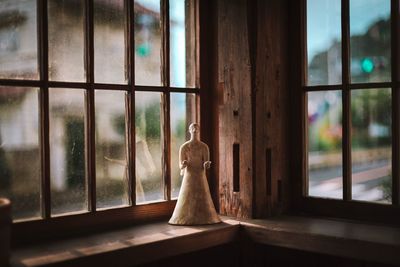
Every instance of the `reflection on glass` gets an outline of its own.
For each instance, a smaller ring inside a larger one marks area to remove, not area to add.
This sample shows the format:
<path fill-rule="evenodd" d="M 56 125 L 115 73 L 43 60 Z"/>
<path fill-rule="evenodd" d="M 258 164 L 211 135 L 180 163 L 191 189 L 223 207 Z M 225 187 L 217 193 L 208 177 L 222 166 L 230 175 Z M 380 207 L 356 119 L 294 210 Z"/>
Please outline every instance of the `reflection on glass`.
<path fill-rule="evenodd" d="M 126 92 L 118 91 L 96 90 L 95 95 L 96 138 L 96 186 L 97 208 L 105 208 L 125 205 L 129 205 L 129 178 L 128 173 L 126 128 L 127 122 L 126 114 L 127 110 Z"/>
<path fill-rule="evenodd" d="M 135 19 L 134 24 L 135 48 L 135 85 L 157 86 L 161 85 L 161 34 L 160 11 L 160 1 L 136 0 L 134 2 L 134 15 Z"/>
<path fill-rule="evenodd" d="M 352 198 L 356 200 L 372 201 L 377 202 L 391 202 L 391 117 L 391 89 L 368 89 L 366 90 L 358 90 L 352 91 L 351 97 L 352 125 Z"/>
<path fill-rule="evenodd" d="M 12 201 L 13 209 L 13 219 L 16 220 L 34 218 L 40 217 L 40 163 L 39 140 L 39 126 L 38 89 L 34 88 L 0 87 L 0 197 L 7 197 Z"/>
<path fill-rule="evenodd" d="M 188 128 L 190 124 L 196 122 L 196 115 L 195 94 L 171 93 L 170 96 L 171 106 L 170 110 L 171 110 L 170 118 L 171 124 L 171 175 L 172 187 L 171 185 L 172 193 L 171 193 L 173 199 L 178 197 L 181 184 L 183 176 L 180 174 L 179 163 L 179 149 L 182 144 L 188 140 L 189 140 L 190 136 L 188 132 Z"/>
<path fill-rule="evenodd" d="M 308 65 L 308 85 L 325 85 L 341 83 L 342 76 L 341 75 L 342 70 L 341 53 L 341 0 L 307 0 L 307 43 Z"/>
<path fill-rule="evenodd" d="M 11 79 L 38 79 L 37 41 L 37 25 L 36 4 L 36 0 L 4 0 L 0 2 L 0 78 Z"/>
<path fill-rule="evenodd" d="M 84 90 L 76 89 L 57 89 L 49 89 L 49 114 L 50 136 L 50 165 L 51 187 L 51 203 L 52 215 L 56 215 L 71 212 L 83 211 L 87 210 L 86 178 L 85 177 L 85 135 L 84 131 L 85 119 L 85 105 L 84 100 L 85 94 Z"/>
<path fill-rule="evenodd" d="M 196 63 L 196 57 L 195 42 L 196 36 L 195 23 L 196 19 L 195 14 L 195 1 L 191 0 L 169 0 L 170 10 L 170 76 L 171 86 L 176 87 L 195 87 Z"/>
<path fill-rule="evenodd" d="M 315 196 L 327 198 L 337 198 L 341 199 L 343 194 L 342 189 L 343 185 L 342 180 L 342 112 L 341 91 L 328 91 L 324 92 L 308 92 L 308 152 L 309 196 Z"/>
<path fill-rule="evenodd" d="M 163 148 L 161 136 L 163 137 L 161 119 L 161 94 L 157 92 L 136 92 L 135 101 L 135 117 L 136 139 L 136 201 L 139 203 L 164 199 L 163 190 L 163 175 L 162 168 Z"/>
<path fill-rule="evenodd" d="M 85 81 L 84 58 L 84 1 L 56 0 L 48 0 L 48 21 L 49 43 L 49 79 L 59 81 Z"/>
<path fill-rule="evenodd" d="M 94 0 L 94 42 L 95 80 L 99 83 L 116 83 L 123 84 L 127 82 L 126 78 L 125 39 L 126 18 L 124 10 L 124 0 L 106 0 Z"/>
<path fill-rule="evenodd" d="M 391 80 L 391 29 L 390 10 L 391 0 L 350 0 L 350 37 L 351 59 L 351 81 L 354 83 L 377 82 L 386 82 Z"/>

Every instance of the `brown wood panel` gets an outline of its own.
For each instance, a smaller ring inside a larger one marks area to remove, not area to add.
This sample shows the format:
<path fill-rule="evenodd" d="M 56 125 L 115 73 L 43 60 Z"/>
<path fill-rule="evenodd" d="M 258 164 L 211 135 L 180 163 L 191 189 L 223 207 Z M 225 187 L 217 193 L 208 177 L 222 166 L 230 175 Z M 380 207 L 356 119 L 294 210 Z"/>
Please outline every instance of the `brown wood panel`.
<path fill-rule="evenodd" d="M 208 174 L 208 179 L 213 201 L 217 210 L 219 210 L 219 167 L 218 163 L 219 153 L 218 124 L 218 99 L 217 90 L 218 86 L 217 75 L 218 70 L 217 43 L 218 26 L 216 18 L 217 1 L 209 0 L 197 1 L 199 14 L 207 14 L 207 16 L 198 16 L 199 21 L 198 23 L 203 26 L 198 28 L 199 39 L 200 43 L 197 48 L 199 51 L 199 63 L 200 78 L 199 76 L 201 89 L 199 91 L 201 99 L 200 104 L 200 123 L 202 126 L 201 139 L 209 145 L 210 153 L 210 158 L 212 162 L 211 168 Z"/>
<path fill-rule="evenodd" d="M 251 64 L 249 56 L 249 44 L 248 40 L 249 36 L 247 24 L 248 19 L 247 14 L 247 1 L 243 0 L 220 0 L 218 5 L 218 74 L 219 90 L 222 90 L 222 101 L 219 101 L 219 126 L 218 130 L 219 140 L 219 173 L 220 211 L 222 214 L 241 217 L 252 217 L 252 211 L 253 186 L 252 182 L 253 170 L 252 145 L 252 112 L 251 95 L 252 91 L 251 82 Z M 233 181 L 232 150 L 234 142 L 241 146 L 240 161 L 240 192 L 233 192 Z"/>
<path fill-rule="evenodd" d="M 263 217 L 280 212 L 288 205 L 289 195 L 288 189 L 289 149 L 287 140 L 291 137 L 288 133 L 288 109 L 289 105 L 288 88 L 288 43 L 288 1 L 271 0 L 269 1 L 258 1 L 257 12 L 257 42 L 255 54 L 256 63 L 254 88 L 255 100 L 254 104 L 255 120 L 255 135 L 254 146 L 255 154 L 254 161 L 256 165 L 254 178 L 255 192 L 255 217 Z M 278 195 L 278 184 L 279 180 L 281 184 L 284 204 L 279 202 Z M 268 173 L 271 177 L 270 188 L 267 182 Z M 267 153 L 271 158 L 267 159 Z"/>

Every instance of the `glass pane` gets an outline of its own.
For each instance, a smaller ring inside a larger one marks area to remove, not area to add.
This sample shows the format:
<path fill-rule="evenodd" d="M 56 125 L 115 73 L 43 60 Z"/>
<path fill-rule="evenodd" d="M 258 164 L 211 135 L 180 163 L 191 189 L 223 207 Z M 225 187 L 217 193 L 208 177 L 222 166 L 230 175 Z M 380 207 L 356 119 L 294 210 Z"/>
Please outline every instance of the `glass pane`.
<path fill-rule="evenodd" d="M 164 199 L 163 188 L 163 179 L 162 164 L 163 152 L 161 112 L 161 94 L 157 92 L 136 92 L 135 103 L 135 117 L 136 139 L 136 196 L 137 203 L 141 203 L 149 201 L 161 200 Z"/>
<path fill-rule="evenodd" d="M 0 78 L 13 79 L 38 79 L 37 38 L 37 29 L 36 0 L 4 0 L 0 2 Z"/>
<path fill-rule="evenodd" d="M 78 89 L 49 89 L 49 112 L 50 134 L 50 165 L 51 187 L 51 207 L 53 215 L 63 214 L 68 212 L 87 211 L 87 196 L 85 170 L 85 94 L 84 90 Z"/>
<path fill-rule="evenodd" d="M 135 19 L 134 23 L 135 49 L 135 85 L 160 86 L 161 84 L 161 36 L 160 9 L 160 1 L 152 0 L 134 0 L 134 13 Z"/>
<path fill-rule="evenodd" d="M 386 82 L 391 80 L 391 29 L 390 10 L 391 0 L 350 0 L 350 34 L 351 62 L 351 81 L 354 83 L 377 82 Z"/>
<path fill-rule="evenodd" d="M 196 20 L 195 11 L 195 1 L 191 0 L 169 0 L 170 10 L 170 69 L 170 78 L 171 86 L 176 87 L 195 87 L 196 63 L 196 29 L 195 24 Z"/>
<path fill-rule="evenodd" d="M 114 207 L 129 204 L 129 184 L 127 154 L 126 124 L 127 119 L 126 115 L 127 111 L 126 92 L 120 91 L 113 91 L 97 90 L 95 96 L 96 137 L 96 173 L 97 207 L 100 208 Z"/>
<path fill-rule="evenodd" d="M 39 130 L 39 109 L 38 96 L 39 90 L 35 88 L 0 87 L 0 197 L 6 197 L 11 199 L 13 208 L 13 216 L 14 220 L 33 218 L 40 217 L 40 187 L 41 183 L 40 174 Z"/>
<path fill-rule="evenodd" d="M 190 138 L 190 134 L 188 132 L 188 128 L 190 124 L 196 122 L 196 115 L 195 94 L 174 93 L 170 93 L 171 109 L 170 119 L 171 123 L 171 178 L 172 184 L 171 188 L 172 190 L 171 194 L 173 199 L 178 197 L 181 184 L 183 176 L 180 174 L 179 163 L 179 152 L 180 146 Z"/>
<path fill-rule="evenodd" d="M 48 20 L 49 42 L 49 79 L 59 81 L 85 81 L 84 56 L 84 1 L 56 0 L 48 0 Z"/>
<path fill-rule="evenodd" d="M 343 194 L 342 191 L 343 184 L 342 179 L 342 112 L 341 91 L 328 91 L 324 92 L 308 92 L 308 154 L 309 196 L 314 196 L 328 198 L 337 198 L 341 199 Z"/>
<path fill-rule="evenodd" d="M 307 42 L 308 64 L 308 85 L 324 85 L 337 84 L 341 83 L 342 76 L 341 47 L 341 0 L 307 0 Z"/>
<path fill-rule="evenodd" d="M 391 155 L 392 151 L 391 144 L 391 89 L 368 89 L 366 90 L 358 90 L 352 91 L 351 97 L 352 125 L 352 198 L 356 200 L 361 200 L 387 203 L 391 201 Z"/>
<path fill-rule="evenodd" d="M 126 42 L 125 38 L 126 18 L 124 8 L 124 0 L 94 0 L 94 39 L 95 81 L 98 83 L 116 83 L 123 84 L 127 83 L 126 74 L 126 59 L 125 54 L 126 48 L 125 46 Z"/>

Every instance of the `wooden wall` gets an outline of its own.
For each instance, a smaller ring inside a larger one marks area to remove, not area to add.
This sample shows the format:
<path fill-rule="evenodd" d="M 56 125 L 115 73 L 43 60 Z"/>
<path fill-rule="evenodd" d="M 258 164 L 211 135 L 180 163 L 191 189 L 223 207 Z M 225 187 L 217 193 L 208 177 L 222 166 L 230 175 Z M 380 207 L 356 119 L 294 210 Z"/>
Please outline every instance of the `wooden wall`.
<path fill-rule="evenodd" d="M 217 37 L 217 81 L 216 85 L 217 95 L 216 111 L 218 112 L 218 148 L 215 157 L 219 162 L 219 196 L 220 212 L 225 215 L 236 216 L 240 218 L 259 217 L 264 217 L 281 212 L 287 208 L 289 201 L 288 171 L 289 167 L 288 150 L 288 94 L 289 90 L 287 81 L 288 71 L 288 21 L 288 0 L 220 0 L 215 3 L 216 7 Z M 238 163 L 239 190 L 235 193 L 234 188 L 235 163 Z M 233 144 L 239 144 L 239 161 L 234 162 Z"/>

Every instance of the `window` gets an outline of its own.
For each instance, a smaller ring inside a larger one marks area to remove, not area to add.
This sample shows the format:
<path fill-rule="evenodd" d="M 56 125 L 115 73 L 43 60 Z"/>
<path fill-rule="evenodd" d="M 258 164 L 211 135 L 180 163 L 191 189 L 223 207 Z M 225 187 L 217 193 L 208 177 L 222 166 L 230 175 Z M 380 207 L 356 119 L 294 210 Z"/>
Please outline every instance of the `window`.
<path fill-rule="evenodd" d="M 187 138 L 187 128 L 190 123 L 199 120 L 198 110 L 200 97 L 198 70 L 197 12 L 196 1 L 182 0 L 91 0 L 84 1 L 67 0 L 4 0 L 0 4 L 0 196 L 11 198 L 13 205 L 13 215 L 16 225 L 27 225 L 31 222 L 59 222 L 68 215 L 74 215 L 82 221 L 94 220 L 111 209 L 156 217 L 170 212 L 179 191 L 181 179 L 178 168 L 177 155 L 179 147 Z"/>
<path fill-rule="evenodd" d="M 365 212 L 372 207 L 384 211 L 389 211 L 399 204 L 399 131 L 398 110 L 400 105 L 398 95 L 398 60 L 399 2 L 386 0 L 306 0 L 302 2 L 303 39 L 302 58 L 304 64 L 302 75 L 302 93 L 304 102 L 302 106 L 304 117 L 303 151 L 304 167 L 302 192 L 304 208 L 311 210 L 314 208 L 323 214 L 336 215 L 347 213 L 352 218 L 351 212 L 363 207 Z"/>

